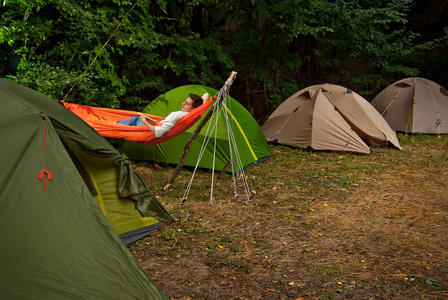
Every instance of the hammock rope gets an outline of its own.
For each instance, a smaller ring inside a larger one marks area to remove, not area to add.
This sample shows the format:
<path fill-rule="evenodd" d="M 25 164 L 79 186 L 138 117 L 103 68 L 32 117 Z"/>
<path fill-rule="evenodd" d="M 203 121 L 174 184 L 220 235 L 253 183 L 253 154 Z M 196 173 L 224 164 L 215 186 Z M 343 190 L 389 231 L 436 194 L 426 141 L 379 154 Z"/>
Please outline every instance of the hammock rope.
<path fill-rule="evenodd" d="M 103 50 L 108 44 L 121 26 L 123 25 L 123 21 L 122 20 L 114 30 L 112 34 L 110 35 L 108 39 L 101 47 L 97 52 L 97 54 L 84 71 L 77 79 L 67 93 L 63 98 L 64 101 L 73 90 L 78 83 L 78 82 L 81 78 L 83 76 L 89 71 Z M 124 17 L 128 16 L 135 7 L 139 2 L 141 0 L 137 0 L 129 10 Z M 74 56 L 74 52 L 73 54 L 72 58 Z"/>
<path fill-rule="evenodd" d="M 196 164 L 184 193 L 183 197 L 180 203 L 181 208 L 185 205 L 200 162 L 207 146 L 212 138 L 214 138 L 214 153 L 212 163 L 212 170 L 210 194 L 209 201 L 211 205 L 214 201 L 213 195 L 215 179 L 215 169 L 216 153 L 218 130 L 218 122 L 222 114 L 225 121 L 229 144 L 229 148 L 230 164 L 232 172 L 232 185 L 235 199 L 238 195 L 237 182 L 242 181 L 246 199 L 245 203 L 248 205 L 252 197 L 242 164 L 241 158 L 238 149 L 234 133 L 234 128 L 230 118 L 226 106 L 231 109 L 228 91 L 221 89 L 219 97 L 223 99 L 221 104 L 214 113 L 216 117 L 214 122 L 208 122 L 206 129 L 205 139 L 203 140 Z M 236 170 L 242 170 L 237 173 Z"/>
<path fill-rule="evenodd" d="M 250 191 L 248 187 L 244 172 L 240 174 L 238 179 L 236 169 L 243 170 L 243 166 L 237 145 L 236 140 L 234 133 L 234 124 L 230 121 L 229 110 L 226 108 L 229 107 L 231 112 L 231 102 L 226 98 L 222 105 L 223 111 L 225 117 L 228 137 L 231 161 L 231 164 L 233 181 L 232 185 L 234 189 L 235 198 L 238 195 L 237 190 L 237 182 L 239 182 L 241 178 L 244 178 L 243 184 L 247 197 L 246 204 L 248 204 L 250 200 Z"/>
<path fill-rule="evenodd" d="M 216 135 L 217 134 L 213 135 L 212 132 L 217 132 L 217 122 L 211 123 L 213 122 L 208 122 L 205 133 L 205 137 L 201 146 L 196 164 L 193 172 L 182 199 L 179 207 L 183 207 L 188 197 L 196 172 L 198 168 L 199 162 L 201 161 L 206 149 L 209 142 L 212 137 L 213 136 L 215 136 L 215 141 L 214 156 L 212 157 L 215 157 L 216 151 Z M 215 161 L 213 158 L 212 165 L 212 170 L 214 170 L 215 165 Z M 216 119 L 220 118 L 219 117 L 219 109 L 216 116 Z M 212 188 L 213 190 L 213 186 L 212 184 Z"/>
<path fill-rule="evenodd" d="M 162 190 L 166 190 L 166 189 L 170 188 L 175 179 L 178 175 L 185 161 L 186 157 L 193 142 L 196 137 L 223 101 L 222 96 L 226 94 L 232 83 L 237 74 L 237 72 L 232 71 L 229 77 L 224 85 L 218 94 L 216 101 L 211 108 L 204 116 L 195 129 L 186 145 L 185 146 L 180 160 L 178 164 L 173 173 L 169 179 L 167 183 Z"/>
<path fill-rule="evenodd" d="M 208 125 L 206 128 L 205 139 L 204 139 L 199 152 L 197 162 L 184 194 L 179 207 L 183 207 L 187 199 L 189 193 L 191 189 L 191 186 L 193 182 L 200 161 L 201 161 L 206 149 L 206 147 L 210 140 L 212 136 L 211 131 L 215 130 L 210 126 L 211 122 L 210 121 Z M 214 168 L 214 163 L 215 161 L 213 159 L 213 170 Z M 216 123 L 214 123 L 214 127 L 216 127 Z M 216 138 L 215 140 L 215 145 L 216 143 Z"/>

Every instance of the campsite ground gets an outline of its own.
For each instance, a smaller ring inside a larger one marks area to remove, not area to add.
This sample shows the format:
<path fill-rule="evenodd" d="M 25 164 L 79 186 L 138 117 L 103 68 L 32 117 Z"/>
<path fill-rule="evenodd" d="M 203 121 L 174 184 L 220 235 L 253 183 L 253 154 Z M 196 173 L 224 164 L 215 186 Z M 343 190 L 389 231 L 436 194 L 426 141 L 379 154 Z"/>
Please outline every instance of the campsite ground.
<path fill-rule="evenodd" d="M 246 176 L 250 189 L 257 195 L 246 205 L 244 191 L 239 185 L 239 195 L 234 198 L 230 175 L 225 174 L 218 179 L 215 173 L 214 200 L 210 202 L 211 173 L 201 171 L 196 174 L 187 202 L 182 209 L 179 204 L 192 172 L 184 169 L 168 191 L 161 190 L 174 168 L 150 163 L 136 163 L 135 168 L 165 205 L 179 220 L 156 234 L 130 245 L 129 249 L 157 285 L 172 299 L 448 299 L 448 136 L 402 135 L 398 136 L 405 151 L 390 149 L 375 149 L 376 155 L 329 152 L 308 153 L 302 150 L 281 146 L 272 147 L 272 159 L 246 170 Z"/>

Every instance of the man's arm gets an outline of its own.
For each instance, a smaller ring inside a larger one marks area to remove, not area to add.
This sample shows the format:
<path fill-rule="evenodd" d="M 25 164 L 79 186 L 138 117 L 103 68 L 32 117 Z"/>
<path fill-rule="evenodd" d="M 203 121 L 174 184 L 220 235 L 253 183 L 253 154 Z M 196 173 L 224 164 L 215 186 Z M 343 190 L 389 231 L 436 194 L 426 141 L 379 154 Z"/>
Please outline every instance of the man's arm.
<path fill-rule="evenodd" d="M 147 126 L 152 133 L 155 133 L 155 126 L 150 124 L 146 119 L 144 115 L 140 115 L 139 119 Z"/>
<path fill-rule="evenodd" d="M 182 111 L 174 111 L 176 112 L 171 112 L 164 120 L 160 122 L 162 124 L 159 126 L 152 126 L 154 134 L 157 136 L 155 137 L 161 137 L 166 133 L 171 130 L 176 123 L 184 116 L 189 113 L 188 112 Z"/>

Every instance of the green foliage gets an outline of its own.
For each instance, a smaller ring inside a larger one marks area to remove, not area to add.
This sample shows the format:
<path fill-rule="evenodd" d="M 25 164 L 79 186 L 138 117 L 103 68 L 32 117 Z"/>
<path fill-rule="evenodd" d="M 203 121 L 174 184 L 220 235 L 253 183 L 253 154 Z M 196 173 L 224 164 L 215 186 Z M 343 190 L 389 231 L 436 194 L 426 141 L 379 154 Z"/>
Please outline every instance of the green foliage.
<path fill-rule="evenodd" d="M 418 36 L 406 30 L 406 16 L 411 4 L 400 0 L 390 1 L 293 1 L 265 1 L 236 1 L 229 3 L 227 7 L 221 8 L 227 11 L 225 24 L 214 32 L 215 38 L 230 46 L 229 52 L 246 84 L 251 93 L 247 96 L 253 99 L 248 102 L 259 106 L 268 101 L 273 108 L 297 90 L 309 85 L 327 82 L 349 86 L 364 95 L 372 94 L 392 78 L 404 76 L 417 76 L 419 69 L 402 63 L 423 49 L 430 50 L 433 44 L 427 43 L 419 46 L 413 42 Z"/>
<path fill-rule="evenodd" d="M 261 1 L 243 0 L 222 2 L 213 0 L 178 1 L 122 0 L 6 0 L 0 8 L 0 77 L 7 77 L 38 90 L 52 97 L 85 104 L 130 109 L 140 109 L 161 93 L 180 85 L 192 83 L 220 87 L 225 76 L 232 70 L 238 71 L 239 94 L 243 103 L 255 115 L 264 116 L 293 93 L 306 86 L 328 82 L 346 86 L 369 98 L 391 83 L 404 77 L 421 75 L 423 69 L 435 82 L 438 76 L 445 79 L 442 66 L 447 64 L 446 50 L 448 37 L 447 30 L 436 38 L 427 38 L 408 29 L 409 21 L 418 10 L 412 12 L 412 1 L 305 0 Z"/>
<path fill-rule="evenodd" d="M 0 46 L 4 59 L 3 64 L 7 70 L 5 76 L 55 98 L 91 105 L 134 108 L 144 105 L 148 91 L 155 93 L 166 91 L 168 83 L 175 77 L 184 78 L 189 81 L 210 84 L 219 78 L 213 74 L 215 61 L 231 64 L 219 45 L 211 39 L 201 39 L 198 34 L 190 32 L 183 36 L 175 26 L 164 27 L 171 22 L 172 18 L 166 15 L 167 4 L 163 0 L 153 4 L 150 0 L 130 1 L 111 0 L 103 1 L 70 1 L 66 0 L 52 1 L 17 1 L 6 1 L 2 11 L 0 38 Z M 12 67 L 6 68 L 11 62 L 15 62 Z M 168 29 L 168 34 L 164 33 L 162 28 Z"/>

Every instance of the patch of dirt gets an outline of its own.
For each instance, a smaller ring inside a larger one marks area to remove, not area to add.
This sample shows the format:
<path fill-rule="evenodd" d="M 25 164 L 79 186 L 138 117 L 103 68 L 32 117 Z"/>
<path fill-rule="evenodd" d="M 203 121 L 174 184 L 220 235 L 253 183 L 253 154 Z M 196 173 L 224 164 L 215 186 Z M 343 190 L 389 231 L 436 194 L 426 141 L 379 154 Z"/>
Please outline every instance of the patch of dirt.
<path fill-rule="evenodd" d="M 191 170 L 184 168 L 169 191 L 161 191 L 174 168 L 153 163 L 135 163 L 135 169 L 153 190 L 165 207 L 178 218 L 177 222 L 129 246 L 130 250 L 154 282 L 172 299 L 448 299 L 447 283 L 448 277 L 448 136 L 398 135 L 404 151 L 392 149 L 375 149 L 376 155 L 329 152 L 317 152 L 309 154 L 303 150 L 280 146 L 272 147 L 271 159 L 247 170 L 245 174 L 250 190 L 256 194 L 249 203 L 240 183 L 238 187 L 238 197 L 234 195 L 231 176 L 227 174 L 215 180 L 211 201 L 211 173 L 203 170 L 197 172 L 187 201 L 183 209 L 179 205 L 191 176 Z"/>

